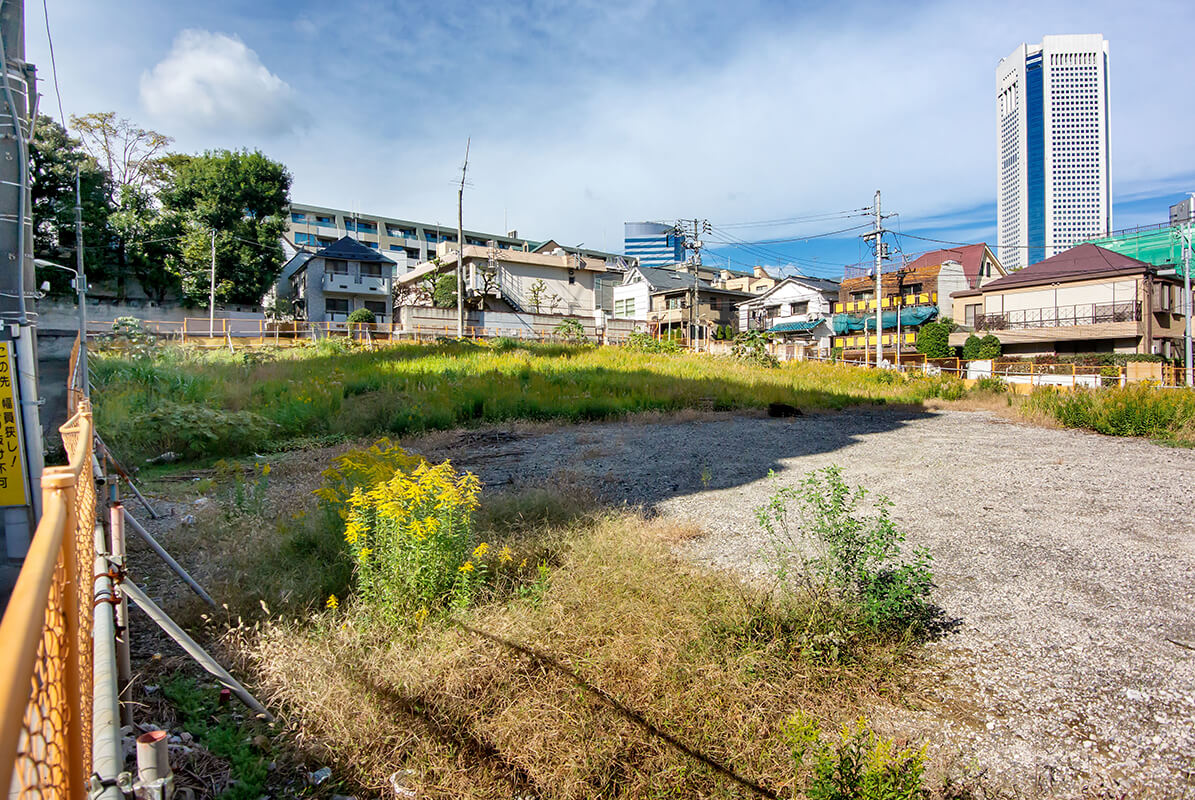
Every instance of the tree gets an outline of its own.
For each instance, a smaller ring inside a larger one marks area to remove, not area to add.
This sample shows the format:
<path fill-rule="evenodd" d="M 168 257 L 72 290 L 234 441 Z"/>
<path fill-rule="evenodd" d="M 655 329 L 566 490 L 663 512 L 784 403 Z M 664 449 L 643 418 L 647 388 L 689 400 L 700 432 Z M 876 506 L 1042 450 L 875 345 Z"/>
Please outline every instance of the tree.
<path fill-rule="evenodd" d="M 163 169 L 162 162 L 172 138 L 156 131 L 141 128 L 112 112 L 97 112 L 81 116 L 71 116 L 71 126 L 80 133 L 82 147 L 106 173 L 109 207 L 120 212 L 120 220 L 113 227 L 111 267 L 103 277 L 114 280 L 118 299 L 125 299 L 129 277 L 148 276 L 149 285 L 143 286 L 147 294 L 160 300 L 176 286 L 167 263 L 177 261 L 177 240 L 153 243 L 158 246 L 147 249 L 141 245 L 141 237 L 161 238 L 158 234 L 177 235 L 171 221 L 158 219 L 160 208 L 155 195 Z"/>
<path fill-rule="evenodd" d="M 127 119 L 117 117 L 114 112 L 97 112 L 70 118 L 72 128 L 80 133 L 83 146 L 111 178 L 111 198 L 115 204 L 121 187 L 129 186 L 139 191 L 147 191 L 161 172 L 160 159 L 174 139 L 156 131 L 139 128 Z"/>
<path fill-rule="evenodd" d="M 210 278 L 213 231 L 216 251 L 216 296 L 219 301 L 251 305 L 257 305 L 282 268 L 284 255 L 279 240 L 286 227 L 291 177 L 285 166 L 266 157 L 260 152 L 219 150 L 185 158 L 172 158 L 163 166 L 161 198 L 166 210 L 179 214 L 183 233 L 179 270 L 184 301 L 206 306 Z"/>
<path fill-rule="evenodd" d="M 962 352 L 962 357 L 967 360 L 975 360 L 980 359 L 981 338 L 972 333 L 965 341 Z"/>
<path fill-rule="evenodd" d="M 455 273 L 446 273 L 439 276 L 436 280 L 432 294 L 432 301 L 434 306 L 440 308 L 455 308 L 457 303 L 457 282 Z"/>
<path fill-rule="evenodd" d="M 374 312 L 366 308 L 358 308 L 351 312 L 347 318 L 347 322 L 351 324 L 371 325 L 376 322 L 376 318 Z"/>
<path fill-rule="evenodd" d="M 928 358 L 949 358 L 954 356 L 954 348 L 949 345 L 950 324 L 946 322 L 931 323 L 921 326 L 917 336 L 917 351 L 924 354 Z"/>
<path fill-rule="evenodd" d="M 541 306 L 545 300 L 547 285 L 541 278 L 529 286 L 528 291 L 528 303 L 533 309 L 535 313 L 539 313 Z"/>
<path fill-rule="evenodd" d="M 79 174 L 87 274 L 95 281 L 108 277 L 112 232 L 108 225 L 111 211 L 108 177 L 84 150 L 79 140 L 72 138 L 62 126 L 48 117 L 39 114 L 35 122 L 30 148 L 32 167 L 32 214 L 35 257 L 74 267 L 76 236 L 74 213 L 76 200 L 75 183 L 76 169 Z M 70 275 L 61 269 L 38 270 L 38 283 L 49 280 L 54 294 L 70 292 Z"/>
<path fill-rule="evenodd" d="M 117 207 L 111 217 L 111 226 L 117 237 L 118 258 L 123 269 L 135 277 L 147 295 L 160 303 L 169 295 L 177 295 L 180 287 L 181 260 L 179 250 L 179 238 L 183 230 L 182 219 L 179 214 L 159 208 L 148 191 L 125 185 L 121 190 Z"/>

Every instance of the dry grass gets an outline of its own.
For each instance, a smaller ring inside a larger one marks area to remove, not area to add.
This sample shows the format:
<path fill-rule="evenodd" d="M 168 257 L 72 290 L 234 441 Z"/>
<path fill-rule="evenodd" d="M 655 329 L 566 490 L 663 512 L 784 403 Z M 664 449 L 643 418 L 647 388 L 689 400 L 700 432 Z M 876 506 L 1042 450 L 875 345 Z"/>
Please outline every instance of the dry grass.
<path fill-rule="evenodd" d="M 524 551 L 541 546 L 555 554 L 549 584 L 538 598 L 501 597 L 458 618 L 414 633 L 361 628 L 350 614 L 322 616 L 315 624 L 275 622 L 239 639 L 241 650 L 256 664 L 263 689 L 287 711 L 301 741 L 322 751 L 366 791 L 384 790 L 389 774 L 401 768 L 414 770 L 422 797 L 657 797 L 732 797 L 753 795 L 750 789 L 669 742 L 669 737 L 745 779 L 782 794 L 792 790 L 793 763 L 778 731 L 782 720 L 798 708 L 835 723 L 886 697 L 909 696 L 910 648 L 899 642 L 844 638 L 842 659 L 820 665 L 800 656 L 796 641 L 810 633 L 810 609 L 774 606 L 726 577 L 677 561 L 667 545 L 691 532 L 629 513 L 578 513 L 576 504 L 545 489 L 538 497 L 519 496 L 492 503 L 489 518 L 480 522 Z"/>

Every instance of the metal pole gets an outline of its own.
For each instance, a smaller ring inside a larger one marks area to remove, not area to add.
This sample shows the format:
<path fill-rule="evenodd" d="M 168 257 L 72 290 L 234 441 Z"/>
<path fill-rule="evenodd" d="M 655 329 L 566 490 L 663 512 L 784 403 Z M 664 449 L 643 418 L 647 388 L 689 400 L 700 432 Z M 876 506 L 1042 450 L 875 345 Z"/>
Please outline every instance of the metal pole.
<path fill-rule="evenodd" d="M 84 244 L 82 218 L 80 171 L 76 169 L 76 200 L 75 211 L 76 233 L 76 277 L 80 334 L 80 344 L 78 366 L 78 371 L 81 382 L 81 390 L 85 398 L 90 398 L 90 390 L 88 366 L 87 335 L 86 296 L 87 285 L 84 265 Z"/>
<path fill-rule="evenodd" d="M 252 710 L 261 718 L 268 722 L 275 721 L 270 712 L 209 654 L 205 651 L 133 583 L 126 579 L 122 584 L 122 590 L 131 597 L 138 606 L 191 656 L 197 663 L 234 693 Z"/>
<path fill-rule="evenodd" d="M 123 725 L 133 725 L 131 697 L 132 678 L 129 620 L 127 599 L 122 595 L 116 608 L 117 648 L 117 674 L 121 720 Z M 110 505 L 111 554 L 113 563 L 123 572 L 126 566 L 126 550 L 123 505 L 118 501 Z"/>
<path fill-rule="evenodd" d="M 468 138 L 460 185 L 458 191 L 458 252 L 457 275 L 457 338 L 464 338 L 464 248 L 465 244 L 463 232 L 463 192 L 465 181 L 471 137 Z"/>
<path fill-rule="evenodd" d="M 125 770 L 120 733 L 119 689 L 115 650 L 116 644 L 114 594 L 107 557 L 104 553 L 106 542 L 102 526 L 97 523 L 95 531 L 96 555 L 94 565 L 94 611 L 92 643 L 93 653 L 92 772 L 102 779 L 120 779 Z M 122 800 L 124 795 L 119 786 L 109 786 L 94 796 L 108 800 Z M 124 781 L 131 789 L 131 776 L 124 775 Z"/>
<path fill-rule="evenodd" d="M 216 232 L 213 228 L 211 238 L 211 271 L 210 284 L 209 307 L 209 338 L 214 338 L 214 310 L 216 275 Z"/>
<path fill-rule="evenodd" d="M 215 602 L 206 592 L 186 571 L 145 529 L 122 505 L 123 516 L 126 521 L 142 538 L 200 598 L 214 609 L 219 610 L 219 606 Z"/>

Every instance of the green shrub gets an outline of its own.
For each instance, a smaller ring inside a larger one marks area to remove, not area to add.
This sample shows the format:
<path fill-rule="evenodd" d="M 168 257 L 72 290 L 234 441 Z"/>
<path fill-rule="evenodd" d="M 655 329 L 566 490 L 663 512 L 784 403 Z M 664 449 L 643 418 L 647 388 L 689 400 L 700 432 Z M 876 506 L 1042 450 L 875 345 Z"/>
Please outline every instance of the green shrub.
<path fill-rule="evenodd" d="M 917 337 L 917 351 L 923 354 L 928 358 L 949 358 L 955 355 L 954 348 L 949 345 L 949 337 L 951 325 L 943 321 L 935 323 L 931 322 L 920 326 Z"/>
<path fill-rule="evenodd" d="M 815 720 L 799 711 L 784 722 L 784 733 L 800 780 L 804 783 L 804 796 L 812 800 L 912 800 L 928 797 L 924 786 L 925 748 L 897 748 L 891 740 L 884 739 L 873 732 L 863 718 L 843 728 L 837 741 L 827 742 Z"/>
<path fill-rule="evenodd" d="M 358 308 L 351 312 L 347 318 L 347 322 L 351 324 L 372 324 L 376 322 L 376 318 L 374 312 L 367 308 Z"/>
<path fill-rule="evenodd" d="M 980 341 L 977 357 L 982 360 L 999 358 L 1002 353 L 1002 345 L 999 339 L 993 334 L 988 333 Z"/>
<path fill-rule="evenodd" d="M 972 333 L 966 340 L 963 346 L 962 353 L 962 358 L 966 360 L 976 360 L 981 358 L 980 354 L 982 345 L 980 337 Z"/>
<path fill-rule="evenodd" d="M 1046 387 L 1035 390 L 1024 405 L 1025 411 L 1049 414 L 1065 427 L 1082 428 L 1113 436 L 1141 436 L 1191 442 L 1195 440 L 1195 393 L 1184 389 L 1156 389 L 1144 383 L 1097 389 L 1081 389 L 1065 392 Z"/>
<path fill-rule="evenodd" d="M 1101 377 L 1101 385 L 1106 387 L 1119 385 L 1121 374 L 1121 370 L 1119 366 L 1109 365 L 1101 368 L 1099 373 Z"/>
<path fill-rule="evenodd" d="M 882 495 L 875 498 L 873 515 L 866 517 L 856 511 L 869 492 L 863 487 L 848 487 L 838 467 L 832 466 L 808 473 L 797 487 L 779 488 L 767 504 L 756 509 L 756 518 L 771 544 L 777 577 L 791 588 L 816 592 L 826 587 L 860 608 L 866 620 L 877 629 L 912 629 L 921 633 L 936 613 L 929 600 L 933 585 L 929 552 L 917 547 L 906 561 L 902 557 L 903 534 L 888 515 L 892 502 Z"/>
<path fill-rule="evenodd" d="M 773 337 L 766 332 L 757 330 L 750 330 L 739 333 L 734 339 L 732 346 L 732 356 L 742 361 L 765 367 L 775 367 L 779 365 L 779 360 L 768 351 L 768 345 Z"/>
<path fill-rule="evenodd" d="M 984 377 L 977 380 L 973 390 L 978 393 L 1002 394 L 1008 390 L 1008 386 L 1003 379 L 993 377 Z"/>
<path fill-rule="evenodd" d="M 161 401 L 152 410 L 122 419 L 118 428 L 112 431 L 113 439 L 133 451 L 128 455 L 133 458 L 151 457 L 166 452 L 174 452 L 186 458 L 235 455 L 265 447 L 278 427 L 262 415 L 247 411 L 231 411 L 190 404 Z"/>
<path fill-rule="evenodd" d="M 681 352 L 681 348 L 674 339 L 668 338 L 657 340 L 651 334 L 644 332 L 635 332 L 630 334 L 624 346 L 631 350 L 648 353 L 660 353 L 675 354 Z"/>
<path fill-rule="evenodd" d="M 590 342 L 589 338 L 585 334 L 584 328 L 579 320 L 572 318 L 565 318 L 555 326 L 553 332 L 555 336 L 559 337 L 572 344 L 586 344 Z"/>

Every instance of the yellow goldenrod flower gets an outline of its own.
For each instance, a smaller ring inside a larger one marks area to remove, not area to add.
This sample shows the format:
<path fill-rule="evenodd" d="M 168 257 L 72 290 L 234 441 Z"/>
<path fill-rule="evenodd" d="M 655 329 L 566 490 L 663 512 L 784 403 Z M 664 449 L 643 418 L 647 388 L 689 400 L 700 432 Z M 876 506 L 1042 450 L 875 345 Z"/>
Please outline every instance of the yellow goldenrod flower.
<path fill-rule="evenodd" d="M 268 476 L 271 471 L 271 466 L 268 462 L 262 466 L 261 471 L 262 476 Z"/>
<path fill-rule="evenodd" d="M 326 608 L 330 610 L 336 610 L 339 604 L 337 598 L 335 594 L 330 594 L 326 602 Z"/>
<path fill-rule="evenodd" d="M 425 606 L 419 609 L 414 615 L 417 628 L 422 628 L 429 614 L 429 609 Z"/>
<path fill-rule="evenodd" d="M 467 574 L 473 572 L 474 568 L 472 561 L 466 561 L 462 566 L 458 568 L 458 571 Z"/>
<path fill-rule="evenodd" d="M 499 562 L 505 564 L 513 561 L 513 554 L 509 546 L 503 546 L 499 554 Z"/>
<path fill-rule="evenodd" d="M 526 568 L 527 563 L 527 559 L 525 558 L 520 562 L 519 567 L 520 571 L 521 570 Z"/>
<path fill-rule="evenodd" d="M 472 555 L 476 559 L 481 559 L 489 552 L 489 545 L 485 542 L 481 542 L 474 550 Z"/>

